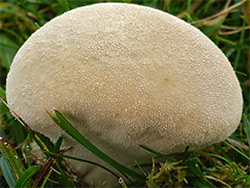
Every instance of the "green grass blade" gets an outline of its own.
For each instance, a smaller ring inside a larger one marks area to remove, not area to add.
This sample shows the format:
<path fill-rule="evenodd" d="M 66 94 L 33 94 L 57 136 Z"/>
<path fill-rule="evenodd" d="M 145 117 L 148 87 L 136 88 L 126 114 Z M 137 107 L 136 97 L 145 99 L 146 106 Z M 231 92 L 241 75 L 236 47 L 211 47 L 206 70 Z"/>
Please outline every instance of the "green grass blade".
<path fill-rule="evenodd" d="M 250 146 L 250 124 L 247 118 L 246 114 L 243 114 L 243 124 L 244 130 L 246 134 L 248 142 L 249 148 Z M 249 158 L 250 156 L 250 149 L 249 151 Z"/>
<path fill-rule="evenodd" d="M 144 171 L 139 163 L 135 162 L 135 164 L 140 170 L 145 177 L 147 177 L 147 175 L 145 171 Z"/>
<path fill-rule="evenodd" d="M 44 143 L 41 139 L 29 126 L 15 111 L 11 108 L 10 107 L 0 96 L 0 102 L 1 100 L 3 104 L 4 103 L 5 106 L 13 113 L 16 118 L 23 126 L 29 135 L 31 136 L 41 149 L 42 150 L 48 150 L 47 146 Z"/>
<path fill-rule="evenodd" d="M 45 147 L 45 145 L 37 135 L 34 135 L 34 133 L 30 131 L 27 127 L 24 126 L 24 127 L 26 131 L 37 144 L 40 148 L 41 150 L 45 150 L 44 145 Z"/>
<path fill-rule="evenodd" d="M 140 181 L 144 182 L 145 178 L 141 175 L 131 170 L 112 159 L 97 148 L 91 143 L 82 135 L 66 120 L 60 112 L 56 111 L 54 112 L 61 123 L 62 124 L 59 124 L 60 127 L 73 138 L 76 140 L 86 148 L 89 150 L 98 157 L 116 169 L 120 172 L 124 174 L 124 173 L 131 177 L 132 177 Z"/>
<path fill-rule="evenodd" d="M 250 180 L 250 175 L 245 179 L 245 183 L 244 187 L 247 188 L 249 180 Z"/>
<path fill-rule="evenodd" d="M 216 188 L 216 186 L 214 185 L 209 181 L 205 178 L 202 176 L 204 176 L 203 173 L 198 164 L 198 160 L 197 157 L 191 157 L 185 160 L 185 162 L 186 162 L 188 166 L 188 170 L 199 179 L 197 180 L 196 178 L 192 183 L 195 185 L 203 187 L 212 187 Z"/>
<path fill-rule="evenodd" d="M 9 109 L 2 103 L 0 103 L 0 114 L 4 114 L 9 112 Z M 0 86 L 0 97 L 4 99 L 5 101 L 6 99 L 6 94 L 3 88 Z"/>
<path fill-rule="evenodd" d="M 3 88 L 1 86 L 0 88 L 0 97 L 4 99 L 5 101 L 6 99 L 6 94 Z"/>
<path fill-rule="evenodd" d="M 13 144 L 20 145 L 18 144 L 22 144 L 25 139 L 27 135 L 27 133 L 23 126 L 17 121 L 15 120 L 13 121 L 11 121 L 9 125 L 10 125 L 12 133 L 13 133 Z"/>
<path fill-rule="evenodd" d="M 240 58 L 242 51 L 241 47 L 244 41 L 245 29 L 245 25 L 246 21 L 244 20 L 246 20 L 244 16 L 243 23 L 242 28 L 243 28 L 241 32 L 240 39 L 238 46 L 237 52 L 234 64 L 234 69 L 237 70 L 238 68 Z"/>
<path fill-rule="evenodd" d="M 17 179 L 13 170 L 7 159 L 7 158 L 4 154 L 0 159 L 0 166 L 4 177 L 6 181 L 10 188 L 11 187 L 15 187 Z"/>
<path fill-rule="evenodd" d="M 4 104 L 0 103 L 0 114 L 5 114 L 9 113 L 9 110 Z"/>
<path fill-rule="evenodd" d="M 24 186 L 29 179 L 35 174 L 39 171 L 40 171 L 41 167 L 33 166 L 30 167 L 24 171 L 24 172 L 20 177 L 15 186 L 15 188 L 21 187 L 25 187 Z"/>
<path fill-rule="evenodd" d="M 57 153 L 53 152 L 49 152 L 45 151 L 43 152 L 45 153 L 56 156 L 64 158 L 66 158 L 79 161 L 92 164 L 100 167 L 109 172 L 113 175 L 118 179 L 119 179 L 119 176 L 117 175 L 113 172 L 107 168 L 97 163 L 91 161 L 78 158 L 70 156 Z"/>
<path fill-rule="evenodd" d="M 47 174 L 44 179 L 40 187 L 41 188 L 45 188 L 47 182 L 52 173 L 52 171 L 51 171 L 48 173 Z"/>
<path fill-rule="evenodd" d="M 30 158 L 28 153 L 27 155 L 27 151 L 29 151 L 30 147 L 29 143 L 31 142 L 31 139 L 29 135 L 28 135 L 24 143 L 24 151 L 23 149 L 24 153 L 25 157 L 26 155 L 27 166 L 30 167 L 31 167 L 32 163 L 31 158 Z"/>
<path fill-rule="evenodd" d="M 0 136 L 1 137 L 0 142 L 0 150 L 2 154 L 6 156 L 6 158 L 11 166 L 14 172 L 16 177 L 19 178 L 25 169 L 22 162 L 17 153 L 16 149 L 2 136 Z"/>
<path fill-rule="evenodd" d="M 210 156 L 215 157 L 216 157 L 223 160 L 229 164 L 231 164 L 231 162 L 227 159 L 226 158 L 216 154 L 212 153 L 200 152 L 196 152 L 197 154 Z"/>
<path fill-rule="evenodd" d="M 68 0 L 57 0 L 58 2 L 61 6 L 61 8 L 62 6 L 65 12 L 70 10 L 68 2 Z"/>
<path fill-rule="evenodd" d="M 247 74 L 244 73 L 239 71 L 235 71 L 235 73 L 242 76 L 247 77 Z"/>
<path fill-rule="evenodd" d="M 151 164 L 152 158 L 148 158 L 148 159 L 143 160 L 135 163 L 130 166 L 133 167 L 137 167 L 137 163 L 138 164 L 142 166 L 146 165 L 147 166 L 151 166 Z M 163 159 L 161 157 L 157 156 L 153 158 L 158 160 L 159 159 Z"/>
<path fill-rule="evenodd" d="M 60 149 L 63 139 L 63 137 L 61 134 L 56 142 L 55 146 L 52 151 L 56 152 L 57 151 Z"/>
<path fill-rule="evenodd" d="M 170 161 L 174 162 L 176 161 L 170 158 L 165 155 L 155 151 L 145 146 L 141 145 L 139 145 L 140 147 L 156 155 L 157 156 L 161 157 Z"/>
<path fill-rule="evenodd" d="M 22 119 L 22 118 L 17 115 L 3 100 L 4 99 L 0 98 L 3 103 L 14 113 L 15 113 L 18 119 L 24 126 L 23 126 L 25 129 L 29 134 L 35 141 L 41 149 L 41 150 L 45 150 L 49 151 L 49 147 L 51 150 L 55 148 L 54 145 L 48 138 L 41 134 L 33 131 Z M 63 184 L 69 185 L 73 185 L 75 184 L 71 182 L 69 183 L 68 181 L 64 181 L 65 179 L 66 178 L 62 178 L 61 180 L 65 182 L 67 182 Z M 57 163 L 58 162 L 54 162 L 57 164 L 56 165 L 60 166 Z M 49 157 L 50 156 L 47 154 L 45 154 L 49 156 L 46 157 Z M 62 170 L 61 173 L 63 174 Z M 20 176 L 22 174 L 21 172 Z M 22 168 L 17 168 L 20 169 Z"/>
<path fill-rule="evenodd" d="M 244 157 L 248 160 L 250 161 L 250 157 L 249 157 L 245 154 L 233 146 L 226 142 L 223 142 L 224 144 L 230 147 L 238 153 Z"/>
<path fill-rule="evenodd" d="M 59 170 L 59 173 L 60 171 L 61 175 L 56 174 L 55 179 L 57 181 L 62 185 L 65 187 L 76 187 L 73 180 L 72 179 L 72 178 L 66 176 L 66 175 L 63 170 L 58 163 L 59 162 L 55 162 L 55 164 Z"/>
<path fill-rule="evenodd" d="M 1 67 L 3 67 L 7 69 L 8 71 L 10 68 L 10 66 L 19 46 L 8 36 L 4 34 L 1 31 L 0 36 L 1 40 L 0 41 L 0 48 L 1 54 L 0 58 L 1 62 Z"/>
<path fill-rule="evenodd" d="M 37 136 L 38 140 L 43 146 L 44 149 L 48 151 L 48 150 L 51 151 L 53 150 L 55 146 L 54 145 L 54 144 L 48 137 L 43 134 L 40 133 L 36 131 L 34 131 L 35 135 Z M 44 148 L 46 147 L 47 149 Z"/>

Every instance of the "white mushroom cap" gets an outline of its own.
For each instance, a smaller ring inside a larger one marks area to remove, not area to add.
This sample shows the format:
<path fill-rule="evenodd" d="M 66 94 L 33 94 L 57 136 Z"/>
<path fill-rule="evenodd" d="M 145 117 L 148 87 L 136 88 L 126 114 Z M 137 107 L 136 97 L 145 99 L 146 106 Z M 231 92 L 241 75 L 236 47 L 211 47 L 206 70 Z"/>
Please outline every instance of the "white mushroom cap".
<path fill-rule="evenodd" d="M 61 131 L 48 115 L 45 110 L 53 113 L 54 108 L 62 113 L 75 127 L 95 145 L 110 156 L 124 164 L 129 164 L 150 157 L 150 153 L 140 149 L 139 144 L 143 145 L 165 154 L 183 151 L 188 144 L 191 150 L 197 149 L 223 140 L 235 131 L 241 119 L 242 107 L 242 99 L 241 90 L 235 74 L 229 62 L 216 45 L 197 29 L 177 18 L 161 11 L 146 7 L 136 5 L 115 3 L 105 3 L 77 8 L 53 19 L 38 30 L 28 39 L 18 52 L 13 61 L 7 80 L 7 99 L 10 106 L 33 128 L 49 137 L 53 140 L 57 139 Z M 84 179 L 89 182 L 93 181 L 97 186 L 105 177 L 99 168 L 89 173 Z M 81 146 L 77 146 L 71 153 L 76 156 L 101 162 Z M 75 168 L 83 174 L 92 167 L 83 163 L 76 163 Z M 65 146 L 74 143 L 67 136 L 64 142 Z"/>

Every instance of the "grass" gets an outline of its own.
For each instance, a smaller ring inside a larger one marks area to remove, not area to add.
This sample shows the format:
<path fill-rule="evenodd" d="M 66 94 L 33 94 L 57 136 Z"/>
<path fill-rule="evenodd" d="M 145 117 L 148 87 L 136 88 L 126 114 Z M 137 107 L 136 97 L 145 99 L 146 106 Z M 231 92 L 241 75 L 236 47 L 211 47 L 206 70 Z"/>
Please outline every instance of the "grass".
<path fill-rule="evenodd" d="M 244 104 L 242 119 L 238 128 L 226 141 L 216 144 L 195 152 L 189 152 L 187 147 L 186 152 L 167 155 L 158 152 L 151 148 L 141 147 L 152 154 L 155 158 L 144 161 L 139 161 L 134 165 L 142 172 L 139 174 L 120 164 L 104 154 L 87 140 L 76 130 L 70 124 L 58 111 L 53 119 L 69 134 L 80 143 L 123 174 L 126 179 L 119 179 L 121 187 L 147 186 L 152 187 L 222 187 L 250 187 L 250 126 L 249 122 L 250 116 L 250 80 L 249 76 L 250 70 L 250 36 L 249 32 L 250 26 L 250 1 L 234 0 L 230 1 L 200 0 L 187 0 L 183 1 L 171 0 L 120 0 L 119 2 L 135 3 L 156 8 L 171 13 L 192 24 L 208 36 L 224 53 L 232 64 L 240 83 L 242 89 Z M 65 149 L 61 150 L 62 137 L 59 137 L 57 143 L 52 143 L 44 136 L 29 129 L 25 122 L 20 123 L 12 117 L 7 106 L 0 102 L 0 153 L 0 187 L 49 187 L 74 187 L 78 185 L 68 174 L 67 170 L 62 164 L 62 158 L 68 158 L 84 162 L 91 162 L 86 160 L 64 155 Z M 58 15 L 77 7 L 104 1 L 92 0 L 81 1 L 73 0 L 0 0 L 0 53 L 0 66 L 1 70 L 0 79 L 0 95 L 5 101 L 5 81 L 13 58 L 19 48 L 31 34 L 48 21 Z M 36 156 L 29 152 L 29 144 L 32 139 L 36 141 L 47 156 L 45 160 L 39 162 Z M 146 166 L 151 166 L 151 171 L 144 170 Z M 110 173 L 118 177 L 112 170 L 105 169 Z M 136 180 L 135 182 L 125 181 L 132 178 Z M 163 163 L 158 163 L 156 159 L 162 159 Z M 107 168 L 98 164 L 102 168 Z"/>

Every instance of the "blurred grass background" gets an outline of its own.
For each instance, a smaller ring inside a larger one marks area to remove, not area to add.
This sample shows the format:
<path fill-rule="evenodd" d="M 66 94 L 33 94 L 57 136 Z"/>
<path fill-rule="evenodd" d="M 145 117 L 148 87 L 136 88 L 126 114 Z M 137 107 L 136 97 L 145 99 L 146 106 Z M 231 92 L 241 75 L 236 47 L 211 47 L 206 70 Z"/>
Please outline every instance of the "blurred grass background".
<path fill-rule="evenodd" d="M 250 136 L 250 128 L 249 124 L 250 114 L 250 94 L 249 90 L 250 86 L 250 80 L 249 76 L 250 70 L 250 1 L 248 0 L 133 0 L 108 1 L 100 0 L 0 0 L 0 96 L 5 100 L 5 81 L 12 61 L 16 53 L 21 46 L 28 38 L 33 33 L 40 27 L 53 18 L 67 11 L 78 7 L 101 2 L 119 2 L 139 4 L 156 8 L 177 16 L 198 28 L 204 33 L 220 48 L 230 61 L 240 82 L 242 90 L 244 102 L 243 117 L 238 129 L 226 142 L 215 144 L 198 152 L 185 152 L 182 154 L 171 155 L 171 159 L 179 162 L 170 162 L 168 159 L 164 164 L 154 163 L 148 164 L 153 166 L 151 172 L 145 172 L 147 175 L 144 184 L 132 184 L 132 186 L 165 187 L 163 186 L 208 187 L 250 187 L 250 154 L 249 150 Z M 28 182 L 20 181 L 23 185 L 32 186 L 34 182 L 39 176 L 39 170 L 43 165 L 38 165 L 36 158 L 27 153 L 31 138 L 23 126 L 12 117 L 7 107 L 0 103 L 0 141 L 1 155 L 0 164 L 1 168 L 0 175 L 0 187 L 15 186 L 22 174 L 26 173 L 28 178 Z M 63 182 L 58 180 L 59 175 L 53 175 L 50 178 L 43 180 L 43 186 L 47 186 L 60 187 L 77 185 L 77 182 L 72 182 L 68 176 L 64 174 Z M 152 151 L 156 157 L 170 158 Z M 8 179 L 5 177 L 14 177 Z"/>

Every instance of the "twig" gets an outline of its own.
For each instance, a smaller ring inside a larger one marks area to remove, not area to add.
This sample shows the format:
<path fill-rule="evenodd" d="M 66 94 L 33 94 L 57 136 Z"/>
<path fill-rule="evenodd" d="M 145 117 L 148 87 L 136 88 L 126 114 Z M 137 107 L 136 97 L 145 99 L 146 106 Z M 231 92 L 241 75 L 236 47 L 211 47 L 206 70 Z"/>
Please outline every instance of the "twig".
<path fill-rule="evenodd" d="M 24 150 L 24 152 L 28 154 L 28 156 L 29 154 L 31 158 L 32 157 L 36 159 L 38 161 L 40 161 L 40 163 L 44 164 L 45 162 L 46 161 L 38 157 L 32 153 L 28 151 Z"/>
<path fill-rule="evenodd" d="M 222 25 L 219 27 L 223 29 L 233 30 L 238 29 L 242 29 L 243 27 L 232 26 Z M 250 26 L 249 26 L 245 27 L 245 29 L 248 27 L 250 28 Z"/>
<path fill-rule="evenodd" d="M 195 22 L 191 22 L 190 24 L 195 25 L 202 22 L 215 18 L 226 13 L 239 6 L 245 3 L 246 1 L 247 0 L 242 0 L 242 1 L 234 5 L 233 5 L 230 7 L 226 9 L 225 9 L 222 11 L 209 17 L 199 20 Z"/>
<path fill-rule="evenodd" d="M 44 165 L 46 162 L 46 161 L 40 158 L 28 151 L 23 151 L 32 157 L 39 161 Z M 57 170 L 51 166 L 51 168 L 50 166 L 51 170 L 60 175 L 62 174 Z"/>
<path fill-rule="evenodd" d="M 232 187 L 223 181 L 214 177 L 210 176 L 204 176 L 205 178 L 214 180 L 221 183 L 222 184 L 230 188 Z"/>
<path fill-rule="evenodd" d="M 225 32 L 219 31 L 219 34 L 222 35 L 229 35 L 237 33 L 242 31 L 243 27 L 234 27 L 222 25 L 220 28 L 225 29 L 231 29 L 234 31 L 229 31 Z M 245 26 L 245 30 L 250 29 L 250 26 L 247 26 L 246 28 Z"/>
<path fill-rule="evenodd" d="M 222 35 L 229 35 L 237 33 L 242 31 L 242 29 L 237 29 L 233 31 L 223 32 L 219 31 L 219 34 Z M 250 29 L 250 25 L 249 27 L 246 27 L 245 30 Z"/>
<path fill-rule="evenodd" d="M 49 172 L 50 169 L 53 169 L 53 171 L 55 170 L 52 166 L 56 161 L 58 157 L 59 156 L 51 155 L 47 161 L 45 162 L 43 166 L 34 183 L 32 188 L 37 188 L 41 181 L 45 175 L 46 174 L 47 174 L 46 178 L 48 179 L 49 177 L 52 173 L 52 171 Z M 71 146 L 67 148 L 62 150 L 57 151 L 56 153 L 60 154 L 64 154 L 63 153 L 68 151 L 68 150 L 72 149 L 72 146 Z M 58 175 L 61 175 L 61 173 L 56 170 L 55 172 L 60 174 Z"/>
<path fill-rule="evenodd" d="M 246 145 L 246 144 L 236 140 L 229 138 L 225 139 L 232 145 L 241 149 L 248 150 L 249 150 L 249 146 Z"/>
<path fill-rule="evenodd" d="M 213 26 L 219 23 L 220 23 L 227 17 L 228 13 L 222 15 L 220 16 L 219 16 L 216 18 L 203 23 L 204 26 Z M 231 0 L 228 0 L 226 3 L 225 7 L 224 8 L 225 11 L 229 6 L 231 2 Z"/>
<path fill-rule="evenodd" d="M 0 96 L 0 99 L 9 109 L 15 116 L 19 121 L 22 125 L 23 125 L 28 129 L 29 129 L 30 132 L 34 134 L 36 133 L 25 123 L 25 121 L 10 107 Z"/>
<path fill-rule="evenodd" d="M 2 101 L 6 106 L 11 111 L 21 124 L 27 128 L 38 142 L 40 142 L 40 143 L 45 150 L 48 151 L 50 150 L 47 148 L 47 147 L 41 140 L 38 136 L 29 126 L 14 110 L 0 97 L 0 101 Z"/>

